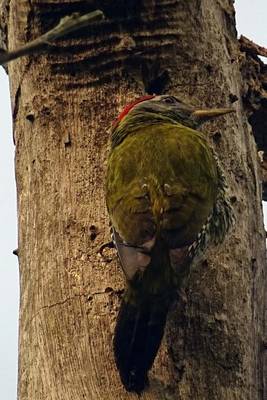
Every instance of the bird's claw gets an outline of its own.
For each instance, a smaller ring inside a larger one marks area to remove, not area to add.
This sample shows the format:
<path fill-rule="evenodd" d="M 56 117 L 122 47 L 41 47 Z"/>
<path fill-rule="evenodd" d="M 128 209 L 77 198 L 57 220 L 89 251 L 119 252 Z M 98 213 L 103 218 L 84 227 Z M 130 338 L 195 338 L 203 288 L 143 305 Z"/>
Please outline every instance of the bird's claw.
<path fill-rule="evenodd" d="M 98 252 L 102 258 L 103 258 L 105 262 L 111 262 L 113 259 L 114 258 L 108 257 L 104 254 L 105 249 L 114 249 L 115 247 L 114 243 L 113 241 L 109 241 L 111 242 L 104 243 L 100 248 Z"/>

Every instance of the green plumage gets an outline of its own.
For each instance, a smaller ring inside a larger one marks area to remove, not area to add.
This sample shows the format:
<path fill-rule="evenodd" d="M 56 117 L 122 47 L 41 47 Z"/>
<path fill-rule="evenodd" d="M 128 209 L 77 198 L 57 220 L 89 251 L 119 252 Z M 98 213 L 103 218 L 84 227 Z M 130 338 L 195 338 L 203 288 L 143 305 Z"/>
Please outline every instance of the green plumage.
<path fill-rule="evenodd" d="M 163 123 L 157 125 L 144 127 L 137 130 L 113 150 L 109 158 L 107 188 L 107 204 L 111 219 L 116 230 L 126 242 L 137 245 L 142 244 L 156 223 L 158 233 L 164 235 L 164 231 L 175 229 L 180 231 L 176 234 L 177 245 L 182 246 L 195 240 L 198 233 L 208 217 L 215 202 L 218 186 L 218 176 L 216 162 L 203 134 L 179 124 Z M 159 215 L 163 208 L 163 218 Z"/>
<path fill-rule="evenodd" d="M 127 280 L 127 288 L 118 318 L 114 341 L 115 357 L 122 381 L 127 390 L 141 392 L 148 382 L 147 372 L 151 367 L 162 338 L 168 309 L 173 299 L 175 291 L 193 259 L 197 254 L 203 252 L 209 240 L 218 242 L 222 240 L 231 223 L 231 209 L 225 197 L 225 189 L 224 180 L 213 152 L 208 143 L 204 134 L 194 129 L 198 122 L 192 118 L 192 109 L 169 96 L 158 96 L 134 106 L 123 119 L 116 124 L 112 136 L 112 149 L 109 157 L 106 184 L 106 201 L 114 233 L 116 245 Z M 171 104 L 167 99 L 174 99 Z"/>

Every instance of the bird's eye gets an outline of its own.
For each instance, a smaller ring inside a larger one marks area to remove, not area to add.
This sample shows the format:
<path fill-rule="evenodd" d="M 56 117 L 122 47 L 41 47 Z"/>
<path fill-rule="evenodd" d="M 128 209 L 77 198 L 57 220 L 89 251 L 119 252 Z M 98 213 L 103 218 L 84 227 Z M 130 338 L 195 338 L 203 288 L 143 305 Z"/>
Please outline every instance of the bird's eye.
<path fill-rule="evenodd" d="M 166 97 L 163 101 L 168 104 L 175 104 L 177 101 L 175 97 L 173 97 L 169 96 L 171 97 Z"/>

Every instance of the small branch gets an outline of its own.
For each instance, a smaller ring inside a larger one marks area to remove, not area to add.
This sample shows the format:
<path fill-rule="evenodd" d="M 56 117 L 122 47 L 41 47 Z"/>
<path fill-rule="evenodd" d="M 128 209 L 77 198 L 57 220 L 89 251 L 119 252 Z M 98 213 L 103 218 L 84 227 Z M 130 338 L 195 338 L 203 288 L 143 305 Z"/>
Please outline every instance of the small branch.
<path fill-rule="evenodd" d="M 60 20 L 59 24 L 45 34 L 30 42 L 24 46 L 16 50 L 9 52 L 0 53 L 0 66 L 20 57 L 32 54 L 38 52 L 42 50 L 53 41 L 62 37 L 70 33 L 83 28 L 94 22 L 104 19 L 104 15 L 102 11 L 97 10 L 90 13 L 83 15 L 76 13 L 65 17 Z"/>
<path fill-rule="evenodd" d="M 241 50 L 251 54 L 254 55 L 260 56 L 267 57 L 267 48 L 260 46 L 255 43 L 249 39 L 242 35 L 241 36 L 239 40 L 241 46 Z"/>
<path fill-rule="evenodd" d="M 14 250 L 13 251 L 12 253 L 16 256 L 17 256 L 18 258 L 19 254 L 18 248 Z"/>

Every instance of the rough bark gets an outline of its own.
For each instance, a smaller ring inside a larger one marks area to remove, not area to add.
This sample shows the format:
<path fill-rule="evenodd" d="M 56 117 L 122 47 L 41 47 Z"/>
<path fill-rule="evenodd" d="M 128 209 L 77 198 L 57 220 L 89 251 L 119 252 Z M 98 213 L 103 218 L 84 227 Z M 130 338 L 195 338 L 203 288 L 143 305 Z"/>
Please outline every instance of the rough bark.
<path fill-rule="evenodd" d="M 244 108 L 249 121 L 252 127 L 260 157 L 261 163 L 261 176 L 263 188 L 263 200 L 267 201 L 267 137 L 266 133 L 267 129 L 267 65 L 256 55 L 263 54 L 267 55 L 267 50 L 263 48 L 258 49 L 254 47 L 253 50 L 253 42 L 247 43 L 247 39 L 241 36 L 240 41 L 240 48 L 242 52 L 240 58 L 240 64 L 243 81 L 242 96 L 245 107 Z"/>
<path fill-rule="evenodd" d="M 8 34 L 8 48 L 13 49 L 47 31 L 63 16 L 72 12 L 88 12 L 101 8 L 107 17 L 105 21 L 60 41 L 50 55 L 19 59 L 9 65 L 16 151 L 16 174 L 18 193 L 20 282 L 21 289 L 19 376 L 19 400 L 135 399 L 135 395 L 126 393 L 121 386 L 114 364 L 112 349 L 112 336 L 124 280 L 115 257 L 110 264 L 99 256 L 98 249 L 109 237 L 108 220 L 105 205 L 103 183 L 109 136 L 108 127 L 122 105 L 144 92 L 163 93 L 170 92 L 194 104 L 205 106 L 224 106 L 235 100 L 236 115 L 230 115 L 205 127 L 223 165 L 236 215 L 236 224 L 223 246 L 210 249 L 205 260 L 192 271 L 170 315 L 165 339 L 151 374 L 151 386 L 141 397 L 146 400 L 169 399 L 263 400 L 264 396 L 263 350 L 264 336 L 265 242 L 261 204 L 261 193 L 257 150 L 242 99 L 246 90 L 240 70 L 240 51 L 236 36 L 233 4 L 231 0 L 198 0 L 72 1 L 10 0 L 4 33 Z"/>

